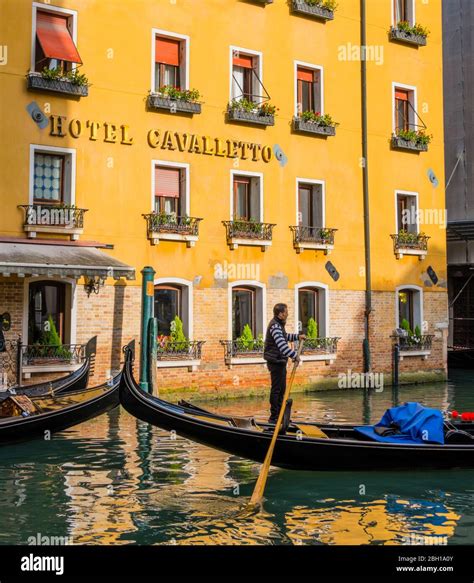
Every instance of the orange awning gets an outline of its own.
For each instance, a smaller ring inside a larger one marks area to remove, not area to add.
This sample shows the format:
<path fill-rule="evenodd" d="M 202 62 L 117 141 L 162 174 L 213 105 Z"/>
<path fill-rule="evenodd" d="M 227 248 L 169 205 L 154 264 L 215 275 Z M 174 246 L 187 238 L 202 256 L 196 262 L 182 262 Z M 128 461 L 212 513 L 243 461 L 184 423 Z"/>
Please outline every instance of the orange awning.
<path fill-rule="evenodd" d="M 237 52 L 236 52 L 233 57 L 233 63 L 234 65 L 246 68 L 253 68 L 253 57 L 248 55 L 241 54 Z"/>
<path fill-rule="evenodd" d="M 67 26 L 67 17 L 49 12 L 37 11 L 36 31 L 37 37 L 46 58 L 51 58 L 66 61 L 73 63 L 83 64 Z"/>
<path fill-rule="evenodd" d="M 298 67 L 297 72 L 297 76 L 298 80 L 310 82 L 314 82 L 314 71 L 309 69 L 306 69 Z"/>

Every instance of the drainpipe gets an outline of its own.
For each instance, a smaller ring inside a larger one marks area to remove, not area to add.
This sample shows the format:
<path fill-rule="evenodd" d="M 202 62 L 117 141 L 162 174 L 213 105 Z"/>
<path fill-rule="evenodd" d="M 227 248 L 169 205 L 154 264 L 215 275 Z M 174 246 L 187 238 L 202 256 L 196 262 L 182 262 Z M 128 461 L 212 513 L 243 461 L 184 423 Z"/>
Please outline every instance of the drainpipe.
<path fill-rule="evenodd" d="M 147 266 L 141 271 L 142 277 L 142 310 L 141 333 L 140 360 L 140 379 L 139 383 L 141 388 L 145 391 L 150 391 L 149 374 L 149 368 L 148 364 L 149 356 L 149 322 L 153 315 L 154 281 L 155 270 L 151 267 Z"/>
<path fill-rule="evenodd" d="M 366 281 L 365 300 L 365 320 L 364 324 L 365 332 L 365 336 L 363 344 L 364 368 L 364 372 L 369 372 L 371 368 L 370 345 L 370 335 L 369 320 L 372 309 L 371 257 L 370 252 L 370 232 L 369 209 L 368 157 L 367 118 L 367 77 L 366 54 L 366 0 L 360 0 L 361 26 L 360 32 L 361 40 L 361 107 L 362 129 L 362 154 L 364 163 L 362 168 L 363 180 L 364 224 L 365 266 L 365 277 Z"/>

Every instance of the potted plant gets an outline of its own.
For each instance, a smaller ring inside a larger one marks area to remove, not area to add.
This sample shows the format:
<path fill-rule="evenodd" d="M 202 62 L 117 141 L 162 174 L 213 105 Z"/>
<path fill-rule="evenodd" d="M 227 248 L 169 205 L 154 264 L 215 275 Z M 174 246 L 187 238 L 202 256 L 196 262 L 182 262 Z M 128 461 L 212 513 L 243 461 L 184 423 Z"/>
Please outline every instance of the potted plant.
<path fill-rule="evenodd" d="M 426 133 L 424 129 L 418 130 L 398 130 L 392 137 L 392 146 L 396 148 L 416 150 L 419 151 L 428 151 L 428 144 L 430 143 L 433 136 Z"/>
<path fill-rule="evenodd" d="M 246 98 L 242 98 L 238 99 L 233 99 L 229 104 L 227 110 L 228 119 L 234 121 L 241 121 L 255 123 L 261 125 L 274 125 L 274 120 L 277 110 L 276 106 L 268 102 L 258 104 Z"/>
<path fill-rule="evenodd" d="M 27 74 L 28 89 L 37 90 L 42 90 L 61 93 L 83 96 L 88 96 L 88 88 L 90 84 L 85 74 L 81 73 L 78 68 L 65 72 L 61 67 L 50 69 L 46 67 L 39 73 L 33 72 Z"/>

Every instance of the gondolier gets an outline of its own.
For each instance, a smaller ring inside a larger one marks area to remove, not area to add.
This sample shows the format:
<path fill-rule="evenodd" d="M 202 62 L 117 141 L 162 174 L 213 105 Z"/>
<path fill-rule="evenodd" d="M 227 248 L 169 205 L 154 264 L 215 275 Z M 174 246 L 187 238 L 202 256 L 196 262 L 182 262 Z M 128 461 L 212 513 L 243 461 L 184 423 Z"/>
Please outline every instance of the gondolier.
<path fill-rule="evenodd" d="M 289 357 L 295 362 L 299 362 L 299 358 L 296 351 L 292 350 L 288 344 L 299 339 L 303 340 L 307 337 L 303 333 L 295 334 L 288 334 L 285 329 L 285 325 L 288 317 L 288 306 L 283 303 L 279 303 L 274 306 L 273 311 L 274 316 L 268 325 L 265 339 L 264 350 L 264 358 L 267 362 L 267 366 L 270 372 L 271 378 L 270 406 L 271 412 L 269 423 L 276 423 L 281 406 L 286 387 L 287 369 L 287 363 Z"/>

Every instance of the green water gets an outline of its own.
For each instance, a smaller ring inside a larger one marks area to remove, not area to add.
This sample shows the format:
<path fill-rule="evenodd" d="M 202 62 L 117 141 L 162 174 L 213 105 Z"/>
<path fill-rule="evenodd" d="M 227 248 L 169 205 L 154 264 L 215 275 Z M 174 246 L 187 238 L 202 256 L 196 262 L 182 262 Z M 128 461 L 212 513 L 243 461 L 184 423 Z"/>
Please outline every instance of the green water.
<path fill-rule="evenodd" d="M 136 420 L 122 410 L 118 410 L 54 436 L 51 441 L 40 440 L 0 449 L 0 544 L 27 544 L 31 537 L 66 537 L 67 542 L 75 544 L 353 544 L 459 544 L 474 543 L 474 470 L 399 473 L 391 472 L 356 472 L 306 473 L 271 469 L 263 513 L 249 515 L 241 511 L 252 491 L 260 465 L 173 436 Z M 329 422 L 375 423 L 392 403 L 414 400 L 443 409 L 474 410 L 474 371 L 454 371 L 449 383 L 403 387 L 396 395 L 390 388 L 368 395 L 359 390 L 321 392 L 294 396 L 293 418 L 305 418 Z M 210 403 L 209 408 L 264 418 L 268 415 L 266 400 L 261 398 Z"/>

